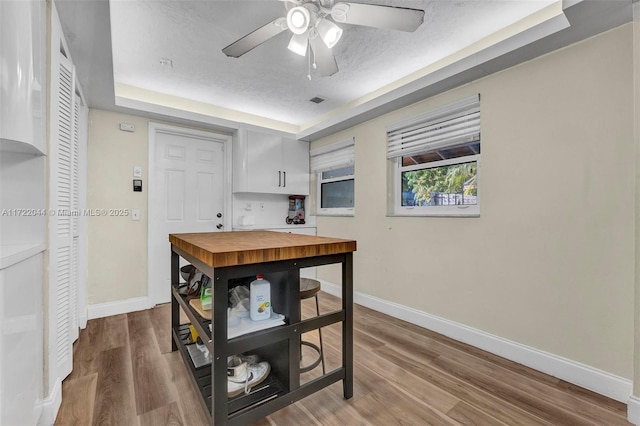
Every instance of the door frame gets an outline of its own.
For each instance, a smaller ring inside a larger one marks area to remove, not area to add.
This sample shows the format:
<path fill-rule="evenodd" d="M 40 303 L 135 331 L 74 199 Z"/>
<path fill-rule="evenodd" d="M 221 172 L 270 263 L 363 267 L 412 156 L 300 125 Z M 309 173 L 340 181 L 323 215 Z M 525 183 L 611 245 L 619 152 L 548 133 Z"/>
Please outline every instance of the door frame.
<path fill-rule="evenodd" d="M 224 157 L 223 161 L 224 169 L 223 174 L 224 178 L 223 187 L 223 220 L 224 230 L 231 230 L 232 220 L 232 136 L 212 131 L 206 131 L 149 121 L 148 148 L 149 160 L 147 171 L 147 208 L 148 212 L 147 219 L 147 296 L 151 306 L 155 306 L 160 299 L 154 290 L 150 270 L 152 263 L 150 246 L 157 242 L 169 237 L 153 235 L 152 229 L 160 220 L 159 212 L 153 211 L 152 196 L 155 186 L 153 179 L 156 169 L 155 154 L 157 134 L 169 134 L 214 142 L 223 143 Z"/>

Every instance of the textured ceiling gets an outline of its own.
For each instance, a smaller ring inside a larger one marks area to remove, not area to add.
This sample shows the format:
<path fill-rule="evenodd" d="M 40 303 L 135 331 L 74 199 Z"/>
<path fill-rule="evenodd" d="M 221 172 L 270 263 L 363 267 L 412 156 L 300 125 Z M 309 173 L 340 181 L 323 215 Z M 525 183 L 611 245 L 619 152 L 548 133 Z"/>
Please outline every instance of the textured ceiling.
<path fill-rule="evenodd" d="M 301 126 L 442 59 L 549 5 L 553 0 L 370 0 L 371 3 L 424 9 L 426 21 L 413 33 L 345 25 L 342 39 L 333 50 L 340 71 L 331 77 L 321 77 L 312 70 L 312 81 L 307 80 L 308 59 L 294 54 L 286 48 L 291 33 L 286 31 L 239 58 L 227 58 L 220 50 L 239 38 L 285 13 L 284 3 L 276 0 L 237 0 L 231 1 L 209 0 L 110 0 L 114 82 L 179 97 Z M 161 65 L 160 58 L 170 58 L 173 62 L 173 68 Z M 325 102 L 317 105 L 308 101 L 315 96 L 326 98 Z"/>

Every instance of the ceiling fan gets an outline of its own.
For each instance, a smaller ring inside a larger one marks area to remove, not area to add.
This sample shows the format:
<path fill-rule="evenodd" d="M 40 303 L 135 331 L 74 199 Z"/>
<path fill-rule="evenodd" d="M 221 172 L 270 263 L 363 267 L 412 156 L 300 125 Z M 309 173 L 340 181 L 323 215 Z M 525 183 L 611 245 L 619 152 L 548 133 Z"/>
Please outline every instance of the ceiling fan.
<path fill-rule="evenodd" d="M 343 30 L 336 24 L 347 24 L 413 32 L 423 23 L 424 11 L 418 9 L 349 2 L 335 2 L 335 0 L 278 0 L 285 3 L 286 16 L 277 18 L 234 42 L 222 50 L 227 56 L 238 58 L 268 40 L 286 30 L 291 31 L 292 35 L 287 48 L 298 55 L 305 56 L 310 52 L 309 63 L 313 54 L 313 67 L 318 69 L 320 76 L 331 76 L 339 70 L 331 48 L 341 39 Z M 309 71 L 308 78 L 312 78 Z"/>

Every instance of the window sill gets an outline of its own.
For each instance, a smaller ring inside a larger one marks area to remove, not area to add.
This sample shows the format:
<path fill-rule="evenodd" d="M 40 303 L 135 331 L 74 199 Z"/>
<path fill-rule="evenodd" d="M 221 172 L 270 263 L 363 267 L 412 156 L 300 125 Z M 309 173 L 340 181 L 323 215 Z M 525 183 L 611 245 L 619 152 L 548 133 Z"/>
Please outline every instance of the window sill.
<path fill-rule="evenodd" d="M 480 208 L 476 205 L 464 207 L 447 206 L 428 208 L 423 207 L 421 208 L 405 208 L 399 209 L 391 213 L 387 213 L 387 217 L 395 217 L 393 216 L 402 217 L 480 217 Z"/>
<path fill-rule="evenodd" d="M 477 213 L 461 213 L 457 214 L 453 213 L 435 214 L 429 213 L 431 214 L 422 213 L 418 214 L 398 213 L 393 213 L 389 214 L 386 214 L 386 217 L 416 217 L 420 218 L 429 217 L 445 217 L 468 218 L 479 218 L 481 214 Z"/>
<path fill-rule="evenodd" d="M 355 210 L 353 209 L 336 209 L 336 211 L 320 211 L 316 213 L 316 216 L 333 217 L 354 217 L 355 215 Z"/>

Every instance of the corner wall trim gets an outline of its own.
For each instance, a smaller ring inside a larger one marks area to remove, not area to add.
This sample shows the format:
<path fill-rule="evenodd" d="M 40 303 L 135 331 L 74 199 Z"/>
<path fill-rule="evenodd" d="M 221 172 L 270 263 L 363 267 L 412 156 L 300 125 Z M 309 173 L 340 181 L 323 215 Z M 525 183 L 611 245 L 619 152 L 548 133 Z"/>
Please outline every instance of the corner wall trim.
<path fill-rule="evenodd" d="M 628 398 L 627 405 L 627 420 L 631 423 L 637 426 L 640 425 L 640 398 L 632 395 Z"/>
<path fill-rule="evenodd" d="M 93 319 L 143 310 L 152 308 L 154 305 L 148 297 L 144 297 L 134 298 L 125 300 L 88 305 L 87 309 L 88 319 Z"/>
<path fill-rule="evenodd" d="M 42 410 L 37 425 L 40 426 L 49 426 L 54 424 L 56 418 L 61 405 L 62 395 L 62 382 L 58 377 L 51 392 L 42 402 Z"/>
<path fill-rule="evenodd" d="M 596 368 L 550 353 L 528 346 L 443 318 L 402 305 L 359 292 L 354 292 L 354 302 L 361 305 L 430 330 L 505 358 L 595 392 L 624 403 L 629 403 L 629 416 L 631 416 L 631 402 L 637 405 L 637 412 L 634 411 L 635 424 L 640 426 L 640 400 L 630 396 L 632 392 L 632 381 Z M 341 286 L 320 279 L 322 291 L 341 298 Z"/>

